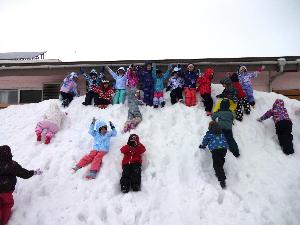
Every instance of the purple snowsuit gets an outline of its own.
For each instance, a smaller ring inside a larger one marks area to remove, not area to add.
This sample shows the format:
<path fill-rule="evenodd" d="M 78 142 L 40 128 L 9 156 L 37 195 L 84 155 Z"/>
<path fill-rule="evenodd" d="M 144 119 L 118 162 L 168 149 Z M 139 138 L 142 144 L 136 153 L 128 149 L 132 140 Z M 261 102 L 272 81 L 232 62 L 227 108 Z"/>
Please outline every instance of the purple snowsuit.
<path fill-rule="evenodd" d="M 248 101 L 252 106 L 255 105 L 255 100 L 253 94 L 253 90 L 251 82 L 251 79 L 256 78 L 258 76 L 258 72 L 256 71 L 254 72 L 243 72 L 238 74 L 239 81 L 241 85 L 247 96 Z"/>
<path fill-rule="evenodd" d="M 152 70 L 148 71 L 146 69 L 147 64 L 145 64 L 145 70 L 139 73 L 139 79 L 141 86 L 142 84 L 142 88 L 144 95 L 143 102 L 147 105 L 151 106 L 153 105 L 154 91 L 154 81 L 152 75 Z"/>

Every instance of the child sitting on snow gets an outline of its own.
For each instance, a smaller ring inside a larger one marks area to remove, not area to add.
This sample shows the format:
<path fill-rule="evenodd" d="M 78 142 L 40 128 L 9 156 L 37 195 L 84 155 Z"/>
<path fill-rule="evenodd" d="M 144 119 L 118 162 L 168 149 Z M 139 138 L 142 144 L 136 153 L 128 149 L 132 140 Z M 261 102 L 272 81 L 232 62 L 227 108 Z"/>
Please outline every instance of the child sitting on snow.
<path fill-rule="evenodd" d="M 213 106 L 213 101 L 211 95 L 211 80 L 213 79 L 214 71 L 212 68 L 206 68 L 204 74 L 199 73 L 201 74 L 200 75 L 197 80 L 197 84 L 198 84 L 197 90 L 199 91 L 201 97 L 202 97 L 204 104 L 206 113 L 208 116 L 211 115 Z"/>
<path fill-rule="evenodd" d="M 125 100 L 125 94 L 126 92 L 125 87 L 126 89 L 127 74 L 125 74 L 125 70 L 124 67 L 119 67 L 116 73 L 111 70 L 108 66 L 104 67 L 106 68 L 116 82 L 115 87 L 116 90 L 115 93 L 113 100 L 113 104 L 120 104 L 120 103 L 124 104 Z"/>
<path fill-rule="evenodd" d="M 11 215 L 11 210 L 14 204 L 13 194 L 18 177 L 25 179 L 31 178 L 34 175 L 41 175 L 42 173 L 41 169 L 33 170 L 27 170 L 21 167 L 17 162 L 13 161 L 10 147 L 6 145 L 2 145 L 4 146 L 0 146 L 0 225 L 6 225 Z"/>
<path fill-rule="evenodd" d="M 98 94 L 98 98 L 96 98 L 94 99 L 95 103 L 94 105 L 102 109 L 108 108 L 106 107 L 113 102 L 112 101 L 112 100 L 114 93 L 113 89 L 110 87 L 109 82 L 108 80 L 103 80 L 101 85 L 97 87 L 93 87 L 93 91 Z"/>
<path fill-rule="evenodd" d="M 111 131 L 107 131 L 107 126 L 105 122 L 98 120 L 97 122 L 95 118 L 93 118 L 93 120 L 91 124 L 89 129 L 89 133 L 94 139 L 93 150 L 88 154 L 84 156 L 74 168 L 72 168 L 75 173 L 78 169 L 79 169 L 91 163 L 91 167 L 88 174 L 86 175 L 86 179 L 95 179 L 98 172 L 99 172 L 103 157 L 108 153 L 109 149 L 110 141 L 111 137 L 115 137 L 117 134 L 117 132 L 114 125 L 110 122 Z"/>
<path fill-rule="evenodd" d="M 203 139 L 202 144 L 198 147 L 204 150 L 208 144 L 209 151 L 210 150 L 211 151 L 213 162 L 213 167 L 215 171 L 215 174 L 219 181 L 222 188 L 226 188 L 226 177 L 223 166 L 225 162 L 225 158 L 227 151 L 228 146 L 224 135 L 222 132 L 220 125 L 216 122 L 212 120 L 209 124 L 209 127 L 207 132 Z"/>
<path fill-rule="evenodd" d="M 237 95 L 238 101 L 236 111 L 235 109 L 236 120 L 242 121 L 243 119 L 243 109 L 244 107 L 244 111 L 247 115 L 250 114 L 251 110 L 250 105 L 246 96 L 246 94 L 243 89 L 240 83 L 239 82 L 238 75 L 237 73 L 233 73 L 230 77 L 231 80 L 234 88 L 235 88 Z"/>
<path fill-rule="evenodd" d="M 171 100 L 171 104 L 174 104 L 178 102 L 183 102 L 183 97 L 182 93 L 184 84 L 184 79 L 180 76 L 179 75 L 179 70 L 181 70 L 177 67 L 175 67 L 172 72 L 172 77 L 169 79 L 166 91 L 167 91 L 171 90 L 170 95 Z"/>
<path fill-rule="evenodd" d="M 152 64 L 153 68 L 152 71 L 152 75 L 154 82 L 154 95 L 153 102 L 154 108 L 158 108 L 159 104 L 162 107 L 166 106 L 165 105 L 164 95 L 163 91 L 164 87 L 164 82 L 168 77 L 172 68 L 172 65 L 169 65 L 167 72 L 166 72 L 163 74 L 161 70 L 156 70 L 156 64 L 154 63 Z"/>
<path fill-rule="evenodd" d="M 234 117 L 232 111 L 230 111 L 230 103 L 228 99 L 223 99 L 220 104 L 220 109 L 216 112 L 212 114 L 212 119 L 214 120 L 218 120 L 218 122 L 221 128 L 224 135 L 229 146 L 229 149 L 235 157 L 239 157 L 240 155 L 238 146 L 233 136 L 232 128 Z"/>
<path fill-rule="evenodd" d="M 139 109 L 139 105 L 144 105 L 141 95 L 139 90 L 131 89 L 127 89 L 128 103 L 128 117 L 123 129 L 123 131 L 124 133 L 136 128 L 138 124 L 142 121 L 142 115 Z"/>
<path fill-rule="evenodd" d="M 62 99 L 62 105 L 65 107 L 67 107 L 73 99 L 74 96 L 79 96 L 78 89 L 77 91 L 78 83 L 77 85 L 78 78 L 78 74 L 75 72 L 71 72 L 63 81 L 63 83 L 61 87 L 60 92 Z"/>
<path fill-rule="evenodd" d="M 38 123 L 35 129 L 35 132 L 37 137 L 37 141 L 41 141 L 42 137 L 42 133 L 44 130 L 46 135 L 45 144 L 49 144 L 52 138 L 57 132 L 60 128 L 61 124 L 63 120 L 67 114 L 61 111 L 58 106 L 55 102 L 51 102 L 49 106 L 44 115 L 44 119 Z"/>
<path fill-rule="evenodd" d="M 98 94 L 93 91 L 93 88 L 99 86 L 103 77 L 103 76 L 101 73 L 98 75 L 96 70 L 94 69 L 92 69 L 88 75 L 81 69 L 82 75 L 83 75 L 87 82 L 87 87 L 88 91 L 86 94 L 85 101 L 81 103 L 86 106 L 89 105 L 93 104 L 92 103 L 93 98 L 98 98 Z"/>
<path fill-rule="evenodd" d="M 269 118 L 272 117 L 275 123 L 276 132 L 278 137 L 279 143 L 284 153 L 288 155 L 294 153 L 293 143 L 292 126 L 293 125 L 291 120 L 289 117 L 287 110 L 284 106 L 284 101 L 281 99 L 276 99 L 276 100 L 273 105 L 273 108 L 269 110 L 261 117 L 257 119 L 260 122 Z"/>
<path fill-rule="evenodd" d="M 133 191 L 140 191 L 141 187 L 141 177 L 142 155 L 146 150 L 143 144 L 140 143 L 138 135 L 134 134 L 131 134 L 128 140 L 127 145 L 123 146 L 120 151 L 124 154 L 124 157 L 122 161 L 122 170 L 123 168 L 122 176 L 120 180 L 121 190 L 124 194 L 125 193 L 129 192 L 130 188 L 131 187 Z"/>
<path fill-rule="evenodd" d="M 261 66 L 257 71 L 253 72 L 247 72 L 247 70 L 246 66 L 242 65 L 238 67 L 238 78 L 241 85 L 247 96 L 248 101 L 253 108 L 255 108 L 255 100 L 253 94 L 253 89 L 251 81 L 251 79 L 256 78 L 260 72 L 262 72 L 265 68 L 265 66 Z"/>

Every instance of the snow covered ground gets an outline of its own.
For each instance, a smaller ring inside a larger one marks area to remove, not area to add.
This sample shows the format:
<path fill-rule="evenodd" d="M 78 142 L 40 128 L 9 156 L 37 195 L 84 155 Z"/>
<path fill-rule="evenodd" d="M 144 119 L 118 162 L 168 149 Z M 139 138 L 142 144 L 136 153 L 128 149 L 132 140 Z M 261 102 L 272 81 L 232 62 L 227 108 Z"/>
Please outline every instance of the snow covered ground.
<path fill-rule="evenodd" d="M 300 116 L 294 115 L 294 110 L 300 107 L 300 101 L 291 100 L 273 93 L 255 92 L 257 106 L 250 116 L 245 116 L 243 123 L 235 122 L 234 135 L 240 148 L 241 156 L 238 160 L 228 151 L 226 158 L 225 169 L 227 176 L 227 189 L 222 191 L 214 174 L 210 152 L 197 149 L 207 129 L 210 119 L 205 114 L 202 104 L 189 108 L 181 104 L 170 106 L 168 95 L 166 108 L 155 110 L 146 106 L 141 107 L 144 119 L 136 131 L 147 150 L 144 157 L 142 177 L 142 192 L 123 194 L 119 191 L 119 181 L 121 174 L 121 164 L 122 156 L 119 150 L 127 141 L 129 135 L 120 133 L 127 116 L 127 107 L 122 105 L 114 105 L 103 111 L 92 106 L 86 107 L 81 105 L 84 97 L 76 98 L 66 110 L 69 114 L 61 129 L 48 145 L 36 142 L 34 128 L 51 100 L 39 103 L 20 106 L 13 106 L 0 111 L 0 145 L 6 144 L 11 146 L 15 160 L 28 169 L 42 168 L 44 175 L 26 180 L 19 180 L 14 194 L 15 205 L 9 225 L 109 225 L 208 225 L 212 224 L 217 225 L 300 225 Z M 82 156 L 90 151 L 92 144 L 92 139 L 88 132 L 88 128 L 93 116 L 115 123 L 118 133 L 117 137 L 111 139 L 111 149 L 104 159 L 101 170 L 96 180 L 86 181 L 83 177 L 88 168 L 82 170 L 72 175 L 70 169 Z M 273 121 L 269 119 L 263 123 L 258 123 L 255 119 L 271 107 L 277 97 L 283 98 L 294 125 L 293 129 L 295 154 L 291 156 L 284 155 L 279 147 Z M 218 85 L 213 85 L 213 97 L 223 89 Z"/>

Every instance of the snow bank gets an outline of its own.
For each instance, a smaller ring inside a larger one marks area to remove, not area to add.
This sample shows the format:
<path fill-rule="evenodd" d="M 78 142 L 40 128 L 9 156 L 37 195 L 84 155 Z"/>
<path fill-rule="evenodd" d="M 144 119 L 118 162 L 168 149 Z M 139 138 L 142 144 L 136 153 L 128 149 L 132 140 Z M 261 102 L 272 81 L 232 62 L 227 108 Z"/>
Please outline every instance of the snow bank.
<path fill-rule="evenodd" d="M 98 225 L 102 224 L 119 225 L 178 225 L 204 225 L 208 224 L 221 225 L 254 225 L 298 225 L 300 220 L 300 116 L 296 117 L 293 112 L 300 107 L 299 101 L 291 100 L 273 93 L 255 92 L 257 106 L 250 116 L 245 116 L 243 123 L 235 122 L 234 135 L 240 148 L 241 157 L 237 160 L 229 151 L 226 157 L 225 170 L 227 177 L 227 189 L 222 191 L 213 171 L 210 153 L 197 149 L 207 129 L 210 119 L 205 114 L 202 104 L 189 108 L 181 104 L 171 106 L 168 98 L 166 108 L 155 110 L 146 106 L 141 107 L 144 120 L 135 131 L 147 149 L 144 158 L 142 177 L 142 192 L 123 194 L 119 191 L 119 181 L 121 174 L 121 164 L 122 156 L 119 150 L 127 141 L 129 135 L 120 133 L 127 116 L 127 107 L 120 105 L 111 106 L 105 110 L 82 106 L 83 97 L 76 98 L 66 110 L 69 114 L 62 128 L 52 140 L 51 145 L 36 142 L 34 128 L 51 100 L 39 103 L 20 106 L 13 106 L 0 111 L 0 145 L 6 144 L 11 146 L 15 160 L 28 169 L 40 168 L 44 170 L 44 175 L 26 180 L 19 180 L 14 194 L 15 202 L 14 212 L 9 225 L 58 225 L 62 224 L 75 225 Z M 111 151 L 105 156 L 101 170 L 96 180 L 86 182 L 83 178 L 88 168 L 83 169 L 72 175 L 70 168 L 86 153 L 90 151 L 92 144 L 92 137 L 87 133 L 92 116 L 114 122 L 119 133 L 116 138 L 111 138 Z M 279 147 L 273 121 L 270 119 L 260 124 L 254 120 L 271 107 L 277 97 L 283 98 L 294 125 L 293 129 L 295 154 L 291 156 L 284 155 Z M 223 89 L 218 85 L 213 85 L 213 97 Z"/>

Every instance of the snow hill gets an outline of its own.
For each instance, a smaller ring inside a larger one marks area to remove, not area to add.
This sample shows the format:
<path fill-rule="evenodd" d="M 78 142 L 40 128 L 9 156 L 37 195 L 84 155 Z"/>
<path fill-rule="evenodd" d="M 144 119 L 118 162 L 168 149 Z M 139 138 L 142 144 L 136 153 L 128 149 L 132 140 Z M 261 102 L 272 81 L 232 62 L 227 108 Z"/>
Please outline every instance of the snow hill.
<path fill-rule="evenodd" d="M 257 106 L 250 116 L 245 116 L 243 123 L 235 122 L 234 135 L 240 148 L 241 157 L 237 160 L 229 151 L 226 157 L 225 170 L 227 177 L 227 189 L 222 190 L 214 174 L 210 152 L 199 150 L 198 147 L 207 129 L 210 118 L 206 116 L 202 104 L 189 108 L 181 104 L 171 106 L 167 95 L 167 104 L 165 108 L 156 110 L 142 106 L 143 120 L 136 131 L 147 150 L 144 157 L 142 177 L 142 192 L 123 194 L 119 191 L 119 181 L 121 174 L 121 164 L 122 156 L 119 150 L 127 141 L 129 134 L 121 134 L 120 132 L 127 117 L 127 105 L 114 105 L 103 111 L 92 106 L 86 107 L 81 105 L 84 97 L 76 98 L 66 110 L 70 114 L 60 130 L 49 145 L 37 143 L 34 131 L 35 125 L 41 118 L 51 100 L 35 104 L 15 106 L 0 110 L 0 145 L 6 144 L 11 146 L 15 160 L 28 169 L 42 168 L 44 175 L 26 180 L 19 179 L 14 195 L 15 205 L 9 225 L 139 225 L 294 225 L 300 225 L 300 116 L 294 115 L 295 109 L 300 107 L 300 102 L 272 93 L 255 92 Z M 88 168 L 83 169 L 72 175 L 70 170 L 80 158 L 91 150 L 92 139 L 88 132 L 88 128 L 93 116 L 100 119 L 113 121 L 119 133 L 116 137 L 111 139 L 111 149 L 104 159 L 101 170 L 96 180 L 86 181 L 83 177 Z M 273 121 L 270 119 L 260 124 L 255 120 L 273 105 L 274 100 L 279 97 L 283 98 L 294 125 L 293 129 L 295 154 L 290 156 L 284 155 L 279 147 Z M 213 96 L 221 92 L 223 87 L 213 84 Z"/>

